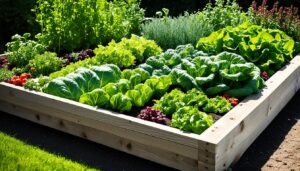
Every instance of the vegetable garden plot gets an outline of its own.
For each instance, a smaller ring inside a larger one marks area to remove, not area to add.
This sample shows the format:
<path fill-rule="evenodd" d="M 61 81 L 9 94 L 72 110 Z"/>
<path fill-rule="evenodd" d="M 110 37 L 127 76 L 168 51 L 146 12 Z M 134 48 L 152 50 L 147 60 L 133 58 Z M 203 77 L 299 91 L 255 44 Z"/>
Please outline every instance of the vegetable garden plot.
<path fill-rule="evenodd" d="M 171 167 L 183 170 L 221 170 L 226 168 L 239 159 L 243 153 L 279 112 L 296 92 L 300 86 L 299 78 L 300 76 L 300 56 L 296 56 L 291 62 L 272 76 L 266 83 L 266 87 L 259 93 L 246 98 L 242 102 L 200 135 L 184 132 L 177 129 L 145 121 L 125 115 L 105 110 L 98 109 L 69 100 L 47 94 L 31 91 L 5 83 L 0 83 L 0 108 L 1 110 L 32 121 L 97 142 L 131 154 L 139 156 Z"/>

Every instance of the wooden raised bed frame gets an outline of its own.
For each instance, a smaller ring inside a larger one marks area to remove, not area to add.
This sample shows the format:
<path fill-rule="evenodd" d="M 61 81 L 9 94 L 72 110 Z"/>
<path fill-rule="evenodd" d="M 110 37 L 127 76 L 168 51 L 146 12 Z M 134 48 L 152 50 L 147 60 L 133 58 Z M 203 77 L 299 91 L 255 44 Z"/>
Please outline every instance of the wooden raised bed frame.
<path fill-rule="evenodd" d="M 133 117 L 96 108 L 76 102 L 47 94 L 25 90 L 24 88 L 15 86 L 5 83 L 0 83 L 0 110 L 34 122 L 102 144 L 149 160 L 181 170 L 224 170 L 237 161 L 251 144 L 268 125 L 299 89 L 300 85 L 300 56 L 296 56 L 293 60 L 269 79 L 266 83 L 266 87 L 259 93 L 248 97 L 208 129 L 201 135 L 183 132 L 177 129 L 138 119 Z"/>

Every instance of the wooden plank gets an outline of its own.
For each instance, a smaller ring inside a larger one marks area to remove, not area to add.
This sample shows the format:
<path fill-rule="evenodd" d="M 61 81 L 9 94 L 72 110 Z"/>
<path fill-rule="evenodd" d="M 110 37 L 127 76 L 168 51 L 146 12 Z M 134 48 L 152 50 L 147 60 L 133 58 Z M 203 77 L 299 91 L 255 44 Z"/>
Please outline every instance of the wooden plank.
<path fill-rule="evenodd" d="M 197 159 L 193 159 L 183 156 L 179 154 L 170 152 L 163 148 L 157 148 L 148 144 L 145 144 L 133 141 L 126 138 L 92 128 L 76 123 L 61 119 L 45 114 L 40 111 L 36 111 L 2 101 L 0 101 L 0 110 L 4 111 L 19 117 L 53 128 L 82 138 L 102 144 L 121 151 L 151 160 L 152 161 L 166 165 L 175 168 L 182 170 L 198 170 L 198 164 Z"/>
<path fill-rule="evenodd" d="M 47 106 L 39 104 L 34 105 L 29 101 L 24 100 L 20 98 L 11 99 L 5 96 L 1 96 L 5 101 L 15 105 L 22 106 L 30 109 L 34 111 L 40 111 L 51 116 L 80 124 L 86 126 L 87 126 L 103 131 L 110 132 L 110 133 L 121 137 L 130 139 L 146 145 L 154 146 L 162 148 L 166 148 L 168 151 L 180 154 L 193 159 L 198 159 L 198 154 L 197 149 L 199 148 L 194 148 L 171 141 L 166 140 L 159 137 L 155 137 L 135 131 L 136 130 L 130 130 L 118 127 L 119 126 L 112 125 L 92 119 L 79 116 L 56 109 L 56 107 L 51 105 Z M 85 115 L 89 115 L 86 112 Z M 36 113 L 37 117 L 39 117 Z"/>
<path fill-rule="evenodd" d="M 66 113 L 71 113 L 73 117 L 77 116 L 80 118 L 86 118 L 120 127 L 123 128 L 135 131 L 152 136 L 159 137 L 170 141 L 189 146 L 193 148 L 198 148 L 198 141 L 202 141 L 197 134 L 189 133 L 184 132 L 177 129 L 162 125 L 146 121 L 136 118 L 107 110 L 99 109 L 73 101 L 43 93 L 25 90 L 21 87 L 17 87 L 6 83 L 0 83 L 0 91 L 1 95 L 0 99 L 12 102 L 12 103 L 17 100 L 30 102 L 37 105 L 34 107 L 38 107 L 38 105 L 49 106 L 55 106 L 55 109 L 62 111 Z M 78 122 L 82 122 L 79 119 Z"/>
<path fill-rule="evenodd" d="M 297 56 L 285 67 L 278 72 L 266 82 L 266 87 L 258 94 L 250 96 L 223 117 L 211 127 L 202 134 L 201 138 L 211 143 L 216 145 L 216 152 L 215 161 L 216 163 L 212 170 L 224 170 L 239 159 L 246 150 L 259 135 L 269 124 L 294 95 L 300 87 L 299 76 L 300 78 L 300 56 Z"/>

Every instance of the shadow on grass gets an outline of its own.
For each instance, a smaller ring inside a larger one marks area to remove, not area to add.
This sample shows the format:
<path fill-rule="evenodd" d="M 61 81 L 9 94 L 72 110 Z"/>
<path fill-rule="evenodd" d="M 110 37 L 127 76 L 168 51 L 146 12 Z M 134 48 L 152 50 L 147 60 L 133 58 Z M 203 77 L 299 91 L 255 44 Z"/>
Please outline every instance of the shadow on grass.
<path fill-rule="evenodd" d="M 0 112 L 0 131 L 24 141 L 29 144 L 39 147 L 51 153 L 58 154 L 68 159 L 87 165 L 91 167 L 100 169 L 104 171 L 152 171 L 156 170 L 165 171 L 172 171 L 173 169 L 157 164 L 153 162 L 124 153 L 105 146 L 82 139 L 53 129 L 36 124 L 2 112 Z"/>
<path fill-rule="evenodd" d="M 231 167 L 233 171 L 240 170 L 247 171 L 260 170 L 263 166 L 269 159 L 273 153 L 277 150 L 280 145 L 284 140 L 285 137 L 291 129 L 296 123 L 300 118 L 300 90 L 295 95 L 285 107 L 262 133 L 247 150 L 242 157 L 235 166 Z"/>

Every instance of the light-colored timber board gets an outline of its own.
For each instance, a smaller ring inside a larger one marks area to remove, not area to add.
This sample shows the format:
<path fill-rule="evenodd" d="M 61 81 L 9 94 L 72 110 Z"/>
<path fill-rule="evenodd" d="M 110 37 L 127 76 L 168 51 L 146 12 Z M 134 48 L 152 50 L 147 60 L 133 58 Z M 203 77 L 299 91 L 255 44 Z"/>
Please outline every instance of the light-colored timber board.
<path fill-rule="evenodd" d="M 125 137 L 121 137 L 107 132 L 102 131 L 86 126 L 76 123 L 61 119 L 45 114 L 40 111 L 36 111 L 23 107 L 17 106 L 0 100 L 0 110 L 7 112 L 19 117 L 53 128 L 76 136 L 108 146 L 121 151 L 141 157 L 143 157 L 155 162 L 163 164 L 171 167 L 183 170 L 198 170 L 198 164 L 197 159 L 192 159 L 188 157 L 183 156 L 180 154 L 169 152 L 162 148 L 158 148 L 154 146 L 147 144 L 137 142 L 130 140 Z M 196 149 L 193 150 L 197 151 Z"/>
<path fill-rule="evenodd" d="M 131 139 L 149 145 L 155 145 L 163 147 L 172 152 L 176 152 L 194 159 L 198 159 L 198 153 L 197 149 L 200 147 L 192 147 L 187 145 L 183 145 L 189 140 L 187 138 L 182 140 L 183 143 L 179 143 L 179 138 L 172 134 L 165 137 L 172 137 L 169 139 L 157 136 L 153 136 L 153 134 L 158 135 L 165 130 L 151 130 L 151 127 L 144 126 L 144 129 L 140 123 L 137 127 L 134 125 L 134 121 L 127 121 L 123 119 L 116 119 L 116 117 L 114 122 L 108 115 L 105 119 L 105 114 L 96 112 L 98 111 L 93 108 L 91 111 L 77 110 L 77 112 L 81 114 L 79 115 L 74 114 L 75 108 L 74 106 L 69 106 L 66 104 L 59 109 L 57 105 L 51 102 L 52 99 L 48 98 L 45 99 L 51 101 L 44 101 L 35 98 L 34 94 L 16 90 L 17 89 L 10 89 L 13 87 L 5 87 L 8 89 L 0 89 L 0 93 L 1 95 L 0 100 L 5 101 L 18 106 L 29 108 L 34 111 L 39 111 L 45 113 L 54 117 L 74 122 L 82 125 L 87 126 L 103 131 L 109 132 L 118 136 Z M 64 110 L 69 107 L 74 109 L 73 113 L 66 110 Z M 94 114 L 93 117 L 89 115 Z M 167 134 L 168 132 L 164 133 Z"/>
<path fill-rule="evenodd" d="M 40 105 L 45 106 L 52 106 L 53 109 L 65 112 L 73 115 L 73 117 L 77 117 L 84 120 L 78 120 L 79 123 L 85 120 L 83 119 L 88 119 L 97 121 L 102 122 L 113 125 L 123 128 L 139 132 L 152 136 L 164 138 L 168 140 L 189 146 L 194 148 L 198 148 L 199 135 L 191 133 L 186 133 L 177 129 L 162 125 L 151 122 L 146 121 L 136 118 L 122 114 L 103 109 L 99 109 L 73 101 L 66 99 L 50 95 L 43 93 L 26 90 L 22 87 L 18 87 L 5 83 L 0 83 L 0 99 L 6 100 L 16 104 L 16 100 L 23 101 L 27 101 L 28 103 L 35 104 L 34 108 Z M 19 103 L 19 105 L 24 105 L 26 104 Z M 96 124 L 91 126 L 97 126 Z"/>
<path fill-rule="evenodd" d="M 216 144 L 216 163 L 215 170 L 223 170 L 230 166 L 231 163 L 235 163 L 252 143 L 277 115 L 289 101 L 299 89 L 300 85 L 300 56 L 296 56 L 292 61 L 274 75 L 266 82 L 266 86 L 260 93 L 250 96 L 244 100 L 235 108 L 229 112 L 201 135 L 201 138 L 212 144 Z"/>
<path fill-rule="evenodd" d="M 266 86 L 260 93 L 250 96 L 244 100 L 236 107 L 219 120 L 202 134 L 198 135 L 191 133 L 187 133 L 176 129 L 142 120 L 121 114 L 102 109 L 98 109 L 69 100 L 42 93 L 25 90 L 21 87 L 18 87 L 4 83 L 0 83 L 0 100 L 9 104 L 19 105 L 17 107 L 26 107 L 31 104 L 30 110 L 42 111 L 47 108 L 46 114 L 52 117 L 62 119 L 67 122 L 73 123 L 87 127 L 123 138 L 127 138 L 131 141 L 149 146 L 158 143 L 157 148 L 162 144 L 162 148 L 168 147 L 168 143 L 172 144 L 169 152 L 176 153 L 193 160 L 198 159 L 198 170 L 224 170 L 232 163 L 238 160 L 256 138 L 266 127 L 293 96 L 300 87 L 299 77 L 300 75 L 300 56 L 296 56 L 289 64 L 274 75 L 266 82 Z M 157 162 L 187 171 L 188 167 L 179 167 L 164 161 L 155 161 Z M 154 161 L 149 156 L 132 153 L 134 154 Z M 178 146 L 184 147 L 183 150 L 178 150 Z"/>

